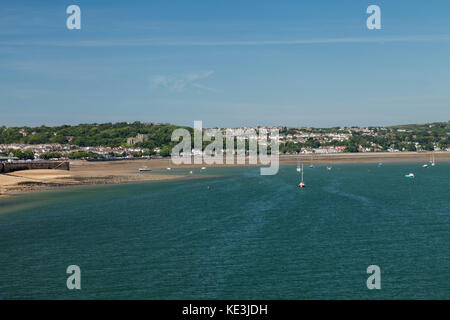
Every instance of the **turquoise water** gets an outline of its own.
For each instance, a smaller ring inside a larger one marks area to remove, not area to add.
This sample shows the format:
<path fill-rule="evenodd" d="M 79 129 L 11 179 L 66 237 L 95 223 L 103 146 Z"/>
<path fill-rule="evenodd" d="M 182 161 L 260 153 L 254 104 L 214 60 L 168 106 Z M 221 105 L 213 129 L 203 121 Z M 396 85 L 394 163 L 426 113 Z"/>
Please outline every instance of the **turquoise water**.
<path fill-rule="evenodd" d="M 305 169 L 306 190 L 298 190 L 298 175 L 293 166 L 282 167 L 277 176 L 259 176 L 259 168 L 235 168 L 207 169 L 215 177 L 207 179 L 68 189 L 61 191 L 28 195 L 0 201 L 0 299 L 26 298 L 185 299 L 426 299 L 450 299 L 450 169 L 450 163 L 440 163 L 435 167 L 424 169 L 417 163 L 387 164 L 379 167 L 375 164 L 336 165 L 328 172 L 323 165 Z M 66 285 L 66 267 L 73 264 L 81 267 L 81 290 L 67 290 Z M 381 290 L 368 290 L 366 268 L 373 263 L 381 268 Z M 417 174 L 415 179 L 403 178 L 409 171 Z"/>

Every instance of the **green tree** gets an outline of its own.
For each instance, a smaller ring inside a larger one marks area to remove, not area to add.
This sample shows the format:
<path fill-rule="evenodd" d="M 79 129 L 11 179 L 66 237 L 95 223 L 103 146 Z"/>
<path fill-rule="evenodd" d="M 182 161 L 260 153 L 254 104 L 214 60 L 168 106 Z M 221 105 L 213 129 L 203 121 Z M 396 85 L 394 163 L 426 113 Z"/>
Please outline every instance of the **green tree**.
<path fill-rule="evenodd" d="M 165 146 L 161 148 L 160 155 L 164 157 L 170 156 L 171 154 L 171 148 L 167 146 Z"/>

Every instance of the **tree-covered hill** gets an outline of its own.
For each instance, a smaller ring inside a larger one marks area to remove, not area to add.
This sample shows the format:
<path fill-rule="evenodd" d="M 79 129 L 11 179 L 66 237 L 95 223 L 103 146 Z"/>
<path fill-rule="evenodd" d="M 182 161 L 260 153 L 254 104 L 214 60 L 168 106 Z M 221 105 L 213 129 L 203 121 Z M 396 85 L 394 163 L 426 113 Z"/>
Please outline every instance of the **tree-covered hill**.
<path fill-rule="evenodd" d="M 416 151 L 421 150 L 430 151 L 438 149 L 445 150 L 450 147 L 450 122 L 439 122 L 435 123 L 401 125 L 386 127 L 368 127 L 363 130 L 359 127 L 309 128 L 293 128 L 281 127 L 280 135 L 286 137 L 300 133 L 312 134 L 306 141 L 285 140 L 280 146 L 280 152 L 292 153 L 299 152 L 305 148 L 317 148 L 327 146 L 345 146 L 347 152 L 357 152 L 364 148 L 373 151 L 385 151 L 392 149 L 403 151 Z M 68 125 L 50 127 L 46 126 L 34 127 L 10 127 L 0 126 L 0 144 L 9 144 L 13 143 L 26 144 L 46 144 L 50 143 L 69 144 L 84 147 L 93 146 L 91 147 L 101 146 L 110 147 L 127 146 L 127 138 L 135 137 L 139 134 L 145 134 L 149 136 L 147 141 L 135 145 L 152 150 L 157 147 L 165 150 L 165 154 L 177 142 L 171 142 L 171 135 L 174 129 L 181 127 L 173 125 L 135 122 L 131 123 L 121 122 L 117 123 Z M 323 137 L 333 133 L 349 135 L 347 140 L 331 140 Z M 188 130 L 193 134 L 193 129 L 189 127 L 182 127 Z"/>
<path fill-rule="evenodd" d="M 125 145 L 128 137 L 134 137 L 138 134 L 147 134 L 149 139 L 145 142 L 138 145 L 149 148 L 166 145 L 170 143 L 173 130 L 181 127 L 168 124 L 157 124 L 136 122 L 132 123 L 120 122 L 121 123 L 89 124 L 83 124 L 71 126 L 67 125 L 51 127 L 46 126 L 34 127 L 0 127 L 0 144 L 20 143 L 23 144 L 44 144 L 49 143 L 70 144 L 80 146 L 106 146 L 115 147 Z M 191 131 L 191 128 L 183 127 Z"/>

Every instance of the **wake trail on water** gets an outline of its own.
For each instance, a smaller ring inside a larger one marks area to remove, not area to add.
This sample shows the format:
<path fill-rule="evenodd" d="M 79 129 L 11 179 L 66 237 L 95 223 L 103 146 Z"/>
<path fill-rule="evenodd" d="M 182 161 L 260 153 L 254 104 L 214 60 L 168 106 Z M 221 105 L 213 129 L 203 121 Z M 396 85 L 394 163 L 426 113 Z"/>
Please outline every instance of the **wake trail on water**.
<path fill-rule="evenodd" d="M 323 187 L 322 189 L 326 192 L 340 196 L 362 203 L 365 207 L 372 207 L 372 202 L 368 197 L 357 194 L 344 191 L 343 192 L 342 184 L 336 181 L 335 181 L 331 184 Z"/>

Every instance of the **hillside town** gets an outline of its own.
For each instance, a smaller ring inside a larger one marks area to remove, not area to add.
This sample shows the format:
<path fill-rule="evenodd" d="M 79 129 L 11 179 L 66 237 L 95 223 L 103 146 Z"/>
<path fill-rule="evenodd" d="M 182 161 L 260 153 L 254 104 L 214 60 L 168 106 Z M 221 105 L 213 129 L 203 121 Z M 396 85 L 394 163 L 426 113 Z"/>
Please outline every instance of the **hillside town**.
<path fill-rule="evenodd" d="M 261 126 L 233 128 L 214 128 L 222 133 L 224 140 L 227 134 L 240 137 L 236 139 L 257 139 L 260 145 L 267 145 L 270 149 L 270 140 L 258 135 L 264 128 L 268 133 L 275 128 L 280 133 L 276 136 L 269 136 L 279 143 L 279 153 L 284 154 L 325 154 L 347 152 L 376 152 L 435 151 L 450 151 L 449 141 L 450 137 L 450 131 L 447 123 L 437 123 L 437 124 L 390 127 L 360 127 L 342 128 L 338 127 L 325 129 L 304 127 L 292 128 L 279 126 L 275 127 Z M 170 150 L 177 143 L 170 141 L 171 130 L 165 130 L 163 137 L 158 134 L 146 133 L 138 128 L 136 134 L 125 136 L 122 140 L 118 139 L 114 140 L 116 145 L 105 139 L 104 144 L 96 139 L 94 145 L 86 145 L 85 141 L 79 139 L 81 145 L 76 144 L 76 136 L 65 136 L 61 140 L 61 135 L 56 131 L 50 135 L 49 141 L 56 137 L 62 142 L 58 143 L 23 143 L 17 142 L 0 144 L 0 160 L 4 161 L 8 160 L 67 159 L 79 159 L 102 160 L 124 159 L 148 157 L 163 157 L 170 156 Z M 33 137 L 39 133 L 21 128 L 17 140 Z M 144 126 L 161 129 L 169 125 L 165 124 L 145 124 Z M 193 149 L 187 155 L 196 155 L 201 154 L 203 150 Z M 242 137 L 242 132 L 252 132 L 255 134 Z M 10 129 L 4 128 L 3 133 Z"/>

